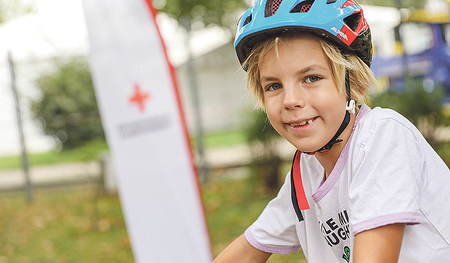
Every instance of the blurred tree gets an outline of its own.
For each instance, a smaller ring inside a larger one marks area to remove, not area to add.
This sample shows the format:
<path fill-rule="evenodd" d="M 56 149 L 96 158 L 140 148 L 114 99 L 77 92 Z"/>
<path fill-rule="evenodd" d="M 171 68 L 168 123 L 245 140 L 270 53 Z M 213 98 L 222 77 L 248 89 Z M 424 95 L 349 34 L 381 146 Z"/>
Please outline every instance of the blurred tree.
<path fill-rule="evenodd" d="M 267 118 L 266 113 L 262 110 L 252 110 L 247 122 L 248 126 L 246 127 L 247 139 L 251 149 L 252 157 L 252 168 L 254 175 L 257 179 L 262 179 L 265 187 L 269 192 L 273 193 L 279 190 L 279 181 L 280 169 L 283 162 L 278 150 L 278 141 L 281 137 L 272 126 Z"/>
<path fill-rule="evenodd" d="M 248 8 L 249 4 L 244 0 L 153 0 L 153 4 L 158 10 L 167 14 L 177 20 L 181 24 L 185 23 L 186 18 L 190 23 L 192 25 L 196 23 L 205 26 L 213 24 L 233 30 L 237 22 L 237 19 L 234 15 L 237 10 Z"/>
<path fill-rule="evenodd" d="M 362 4 L 379 6 L 396 7 L 397 7 L 396 2 L 400 0 L 357 0 L 358 3 Z M 403 8 L 415 8 L 419 9 L 424 8 L 425 5 L 427 1 L 419 0 L 401 0 L 401 4 Z"/>
<path fill-rule="evenodd" d="M 449 118 L 446 116 L 442 101 L 443 103 L 444 93 L 442 87 L 437 87 L 427 90 L 424 89 L 423 80 L 408 78 L 407 81 L 409 87 L 402 92 L 390 91 L 378 95 L 373 98 L 372 103 L 373 107 L 377 106 L 389 108 L 393 109 L 400 113 L 417 126 L 425 138 L 435 150 L 438 150 L 442 143 L 437 136 L 436 129 L 439 127 L 448 125 Z"/>
<path fill-rule="evenodd" d="M 32 1 L 20 0 L 0 0 L 0 24 L 1 24 L 9 20 L 24 14 L 29 13 L 34 11 L 34 6 Z"/>
<path fill-rule="evenodd" d="M 43 75 L 38 78 L 36 82 L 42 93 L 41 99 L 32 103 L 31 109 L 36 119 L 40 121 L 46 134 L 52 136 L 65 148 L 72 148 L 80 146 L 96 138 L 104 138 L 104 135 L 96 102 L 91 75 L 86 60 L 76 58 L 68 62 L 62 63 L 58 61 L 55 63 L 58 67 L 57 71 L 52 74 Z"/>

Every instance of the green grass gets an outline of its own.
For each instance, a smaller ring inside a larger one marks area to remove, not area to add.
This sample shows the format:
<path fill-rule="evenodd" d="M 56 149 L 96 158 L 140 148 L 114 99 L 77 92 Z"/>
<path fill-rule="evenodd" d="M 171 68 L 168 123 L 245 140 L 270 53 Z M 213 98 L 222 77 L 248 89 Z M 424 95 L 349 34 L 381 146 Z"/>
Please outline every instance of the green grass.
<path fill-rule="evenodd" d="M 266 193 L 251 177 L 241 179 L 225 179 L 221 180 L 215 179 L 203 186 L 203 196 L 213 247 L 214 255 L 217 255 L 236 238 L 242 234 L 248 226 L 249 226 L 255 221 L 269 201 L 275 196 L 275 193 L 271 194 Z M 306 263 L 303 253 L 292 253 L 288 255 L 272 255 L 268 262 L 275 263 Z"/>
<path fill-rule="evenodd" d="M 126 231 L 118 196 L 97 196 L 95 188 L 79 188 L 61 191 L 34 190 L 34 202 L 30 205 L 26 204 L 24 193 L 0 194 L 0 263 L 7 262 L 105 262 L 133 262 L 130 244 Z M 203 186 L 203 194 L 214 254 L 218 254 L 233 240 L 240 235 L 256 219 L 273 195 L 269 195 L 256 186 L 251 178 L 235 180 L 218 180 L 216 176 Z M 29 155 L 30 165 L 39 165 L 66 162 L 77 162 L 95 159 L 108 148 L 105 142 L 97 141 L 75 150 Z M 227 147 L 245 143 L 245 134 L 242 130 L 210 134 L 205 138 L 205 148 Z M 302 253 L 286 255 L 273 255 L 268 262 L 306 262 Z M 0 158 L 0 170 L 18 168 L 21 164 L 20 156 Z"/>
<path fill-rule="evenodd" d="M 27 204 L 22 194 L 10 194 L 0 196 L 0 262 L 21 263 L 34 262 L 133 262 L 130 243 L 126 230 L 119 200 L 116 196 L 102 196 L 96 198 L 95 188 L 91 187 L 75 189 L 36 191 L 33 204 Z"/>
<path fill-rule="evenodd" d="M 52 164 L 66 162 L 79 162 L 97 159 L 104 152 L 108 151 L 108 147 L 105 141 L 101 140 L 97 140 L 87 144 L 77 149 L 60 151 L 50 151 L 45 153 L 33 154 L 28 154 L 29 164 L 33 166 Z M 246 143 L 245 131 L 237 130 L 232 131 L 212 133 L 205 136 L 205 147 L 209 149 L 220 147 L 227 147 L 245 143 Z M 5 157 L 0 157 L 0 170 L 16 169 L 21 167 L 22 163 L 22 159 L 21 156 L 9 156 Z M 192 140 L 193 149 L 195 149 L 195 139 Z"/>
<path fill-rule="evenodd" d="M 221 147 L 227 147 L 241 144 L 245 144 L 247 141 L 245 131 L 241 130 L 235 130 L 233 131 L 227 131 L 212 133 L 205 136 L 205 147 L 209 149 Z"/>
<path fill-rule="evenodd" d="M 57 190 L 39 189 L 34 192 L 34 200 L 33 204 L 27 204 L 24 194 L 20 192 L 0 195 L 0 262 L 18 263 L 51 262 L 61 263 L 96 262 L 134 262 L 129 239 L 126 230 L 119 198 L 113 195 L 99 195 L 95 187 L 84 186 L 77 188 Z M 261 188 L 255 186 L 255 182 L 249 178 L 245 179 L 224 179 L 220 180 L 216 177 L 207 184 L 202 186 L 206 213 L 212 241 L 214 255 L 218 254 L 233 240 L 237 237 L 256 219 L 273 195 L 265 193 Z M 302 253 L 293 253 L 289 255 L 273 255 L 268 262 L 274 263 L 289 262 L 306 263 Z"/>
<path fill-rule="evenodd" d="M 30 165 L 34 166 L 51 164 L 67 162 L 79 162 L 86 161 L 99 158 L 102 152 L 108 151 L 108 147 L 105 141 L 101 140 L 96 140 L 98 141 L 93 141 L 79 148 L 70 150 L 60 151 L 51 151 L 44 153 L 28 154 L 28 160 Z M 8 156 L 6 157 L 0 157 L 0 170 L 15 169 L 20 168 L 22 164 L 22 156 Z"/>

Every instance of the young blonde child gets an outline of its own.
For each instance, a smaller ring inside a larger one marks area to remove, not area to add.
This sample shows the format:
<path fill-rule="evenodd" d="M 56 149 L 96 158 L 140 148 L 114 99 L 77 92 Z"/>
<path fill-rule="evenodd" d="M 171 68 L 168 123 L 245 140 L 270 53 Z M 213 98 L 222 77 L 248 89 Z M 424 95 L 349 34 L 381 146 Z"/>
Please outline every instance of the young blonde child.
<path fill-rule="evenodd" d="M 258 219 L 237 239 L 216 258 L 215 262 L 265 262 L 272 253 L 287 254 L 302 249 L 309 263 L 359 262 L 450 262 L 450 206 L 446 198 L 450 190 L 450 173 L 448 168 L 411 123 L 394 111 L 380 108 L 371 109 L 365 104 L 356 105 L 356 101 L 363 102 L 375 80 L 370 70 L 372 51 L 370 31 L 360 6 L 352 0 L 257 0 L 252 8 L 246 11 L 238 24 L 235 46 L 239 60 L 248 74 L 248 86 L 266 112 L 269 120 L 278 133 L 297 148 L 292 167 L 277 197 L 269 203 Z"/>

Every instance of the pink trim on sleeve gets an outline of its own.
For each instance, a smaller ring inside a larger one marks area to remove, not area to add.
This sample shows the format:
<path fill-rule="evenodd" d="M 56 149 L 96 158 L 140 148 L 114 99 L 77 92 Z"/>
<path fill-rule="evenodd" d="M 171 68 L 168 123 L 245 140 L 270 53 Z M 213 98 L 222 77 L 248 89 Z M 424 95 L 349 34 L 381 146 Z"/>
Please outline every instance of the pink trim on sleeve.
<path fill-rule="evenodd" d="M 288 254 L 292 252 L 297 252 L 299 251 L 301 247 L 300 246 L 286 247 L 282 247 L 270 245 L 266 245 L 259 243 L 256 239 L 251 233 L 249 229 L 247 229 L 244 234 L 248 242 L 254 247 L 259 250 L 270 253 L 281 254 Z"/>
<path fill-rule="evenodd" d="M 391 224 L 400 223 L 405 223 L 409 225 L 423 223 L 421 212 L 403 212 L 389 215 L 385 215 L 374 218 L 369 220 L 354 224 L 352 227 L 353 234 L 355 235 L 361 232 L 383 226 Z"/>

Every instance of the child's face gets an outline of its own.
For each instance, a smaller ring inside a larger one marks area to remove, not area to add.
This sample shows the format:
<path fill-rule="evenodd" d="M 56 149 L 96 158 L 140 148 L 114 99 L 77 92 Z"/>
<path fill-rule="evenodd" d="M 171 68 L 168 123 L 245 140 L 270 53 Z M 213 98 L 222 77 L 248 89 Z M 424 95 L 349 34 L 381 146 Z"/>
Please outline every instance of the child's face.
<path fill-rule="evenodd" d="M 345 93 L 340 94 L 332 76 L 329 59 L 323 51 L 319 42 L 309 37 L 303 37 L 286 40 L 278 45 L 278 58 L 275 50 L 270 51 L 259 63 L 260 79 L 263 90 L 266 110 L 269 120 L 278 133 L 301 151 L 311 152 L 316 150 L 328 143 L 337 131 L 345 116 L 346 97 Z"/>

